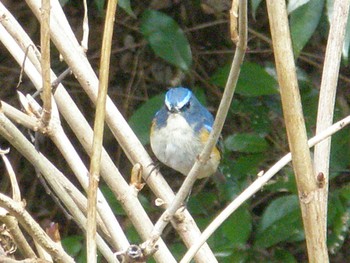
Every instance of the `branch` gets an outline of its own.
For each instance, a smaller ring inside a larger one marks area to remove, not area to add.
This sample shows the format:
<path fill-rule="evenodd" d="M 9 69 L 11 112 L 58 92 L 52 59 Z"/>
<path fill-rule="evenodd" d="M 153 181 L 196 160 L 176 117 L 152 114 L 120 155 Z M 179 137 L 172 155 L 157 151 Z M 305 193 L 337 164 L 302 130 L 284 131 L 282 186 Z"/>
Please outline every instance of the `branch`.
<path fill-rule="evenodd" d="M 28 46 L 34 47 L 28 51 L 28 60 L 24 66 L 24 71 L 38 90 L 41 90 L 41 77 L 39 73 L 40 69 L 40 53 L 35 47 L 32 41 L 13 17 L 0 2 L 0 15 L 3 19 L 0 20 L 3 27 L 0 24 L 0 41 L 3 42 L 8 50 L 15 59 L 19 65 L 22 65 L 23 59 Z M 105 150 L 102 150 L 102 161 L 101 174 L 104 180 L 113 192 L 143 240 L 147 240 L 153 227 L 152 222 L 139 201 L 130 189 L 129 185 L 125 180 Z M 87 153 L 91 156 L 91 148 L 93 133 L 88 123 L 62 84 L 59 84 L 54 96 L 60 112 L 63 116 L 75 134 Z M 61 32 L 64 36 L 64 39 L 70 39 L 75 38 L 66 19 L 60 19 L 65 17 L 60 5 L 56 0 L 52 2 L 54 14 L 59 17 L 60 25 L 65 29 Z M 174 262 L 173 257 L 163 241 L 159 239 L 159 251 L 153 256 L 160 262 Z M 31 120 L 29 116 L 24 117 L 23 113 L 15 114 L 19 112 L 12 108 L 11 111 L 5 112 L 14 119 L 25 125 L 32 125 L 34 131 L 38 128 L 38 124 Z M 86 168 L 80 169 L 78 164 L 73 165 L 75 175 L 83 174 L 83 176 L 77 178 L 86 178 L 87 173 Z M 66 148 L 60 152 L 70 155 L 65 157 L 67 161 L 75 161 L 74 152 Z M 118 225 L 115 224 L 114 227 L 108 227 L 111 235 L 115 237 L 119 235 L 116 229 Z M 74 50 L 71 55 L 75 55 L 82 51 L 77 42 L 78 51 Z M 40 16 L 40 5 L 36 4 L 37 16 Z M 79 225 L 84 227 L 85 223 L 78 217 Z M 52 71 L 52 80 L 57 78 Z M 90 64 L 86 64 L 84 67 L 89 68 Z M 82 185 L 86 185 L 83 181 L 79 180 Z M 14 38 L 10 40 L 9 34 Z M 66 144 L 63 139 L 61 144 Z M 118 248 L 114 241 L 113 245 Z M 94 74 L 93 70 L 89 76 Z M 54 133 L 52 139 L 56 138 Z M 99 206 L 99 210 L 104 208 Z M 68 47 L 70 45 L 65 43 Z M 4 105 L 4 112 L 6 108 Z M 108 225 L 105 220 L 105 224 Z"/>
<path fill-rule="evenodd" d="M 214 147 L 218 140 L 232 100 L 240 70 L 240 65 L 242 64 L 246 48 L 247 36 L 247 1 L 241 0 L 239 4 L 239 39 L 234 58 L 232 63 L 230 72 L 223 96 L 216 117 L 213 127 L 213 129 L 206 144 L 199 157 L 196 161 L 188 175 L 186 177 L 174 200 L 157 222 L 153 231 L 153 240 L 150 241 L 150 245 L 154 244 L 161 234 L 168 223 L 169 219 L 173 217 L 175 213 L 180 207 L 190 192 L 197 178 L 197 174 L 205 162 L 207 162 Z"/>
<path fill-rule="evenodd" d="M 16 218 L 10 215 L 8 215 L 7 211 L 4 213 L 0 213 L 0 219 L 5 223 L 8 230 L 11 234 L 13 238 L 15 243 L 18 247 L 21 252 L 25 257 L 32 258 L 36 258 L 36 255 L 28 243 L 18 225 L 18 222 Z M 12 199 L 16 202 L 21 202 L 21 195 L 19 187 L 15 173 L 11 164 L 6 155 L 10 150 L 4 150 L 0 149 L 0 154 L 5 164 L 10 179 L 12 191 Z"/>
<path fill-rule="evenodd" d="M 103 138 L 105 111 L 106 100 L 108 88 L 110 57 L 113 33 L 115 14 L 116 13 L 117 1 L 113 0 L 109 0 L 107 8 L 105 22 L 101 53 L 100 68 L 100 77 L 97 102 L 96 103 L 96 110 L 94 126 L 94 133 L 90 166 L 88 198 L 87 229 L 87 261 L 93 263 L 97 261 L 96 245 L 95 241 L 96 235 L 96 207 L 97 193 L 100 169 L 101 157 Z"/>
<path fill-rule="evenodd" d="M 53 114 L 50 124 L 50 131 L 48 134 L 51 139 L 60 151 L 85 191 L 87 192 L 88 188 L 88 171 L 75 149 L 64 132 L 57 115 Z M 110 207 L 100 191 L 98 193 L 98 207 L 99 215 L 98 222 L 101 230 L 109 239 L 115 248 L 121 249 L 129 244 L 127 239 L 120 225 L 116 219 Z M 1 102 L 3 111 L 7 116 L 25 127 L 34 131 L 38 129 L 39 120 L 33 117 L 27 115 L 4 102 Z M 82 210 L 86 213 L 86 206 L 82 205 Z M 70 107 L 69 103 L 66 107 Z M 54 114 L 57 111 L 53 111 Z"/>
<path fill-rule="evenodd" d="M 86 222 L 86 218 L 77 205 L 78 201 L 86 206 L 86 199 L 66 177 L 40 153 L 36 151 L 34 147 L 14 125 L 7 119 L 3 113 L 0 113 L 0 135 L 15 147 L 33 166 L 37 168 L 51 187 L 73 216 L 79 226 L 83 229 Z M 99 242 L 99 247 L 104 257 L 110 260 L 114 258 L 113 254 L 104 241 L 100 237 Z"/>
<path fill-rule="evenodd" d="M 342 50 L 349 11 L 350 1 L 336 0 L 334 4 L 332 20 L 329 33 L 322 76 L 319 99 L 317 120 L 316 129 L 316 134 L 318 134 L 322 131 L 330 126 L 333 122 L 334 108 L 341 58 L 341 54 Z M 317 192 L 319 202 L 318 203 L 320 213 L 319 215 L 321 227 L 323 231 L 319 234 L 323 236 L 323 240 L 326 240 L 327 236 L 327 211 L 328 189 L 329 167 L 331 144 L 331 137 L 321 143 L 316 145 L 314 153 L 314 167 L 316 174 L 323 173 L 323 183 L 324 187 Z"/>
<path fill-rule="evenodd" d="M 132 164 L 139 163 L 143 166 L 143 176 L 154 193 L 168 204 L 173 200 L 174 195 L 171 189 L 159 172 L 153 170 L 154 167 L 153 162 L 132 130 L 124 118 L 109 98 L 107 98 L 106 111 L 106 121 L 114 135 L 130 160 Z M 51 37 L 57 48 L 90 98 L 95 103 L 97 96 L 98 79 L 82 51 L 71 29 L 59 4 L 53 0 L 51 14 Z M 173 222 L 175 228 L 183 239 L 188 247 L 199 237 L 200 232 L 192 218 L 187 211 L 184 215 L 185 219 L 181 223 Z M 132 215 L 133 220 L 138 221 L 137 229 L 144 237 L 150 238 L 151 226 L 149 219 L 147 219 L 147 229 L 145 223 L 136 218 Z M 208 246 L 203 246 L 200 253 L 195 258 L 205 263 L 208 259 L 216 260 Z M 40 5 L 39 6 L 36 0 L 25 0 L 38 18 Z M 159 251 L 155 254 L 155 258 L 159 257 L 168 262 L 175 262 L 171 254 L 163 251 L 164 256 L 160 256 L 161 245 Z M 75 116 L 65 116 L 65 118 L 72 118 Z M 124 189 L 124 194 L 129 191 Z M 127 207 L 127 203 L 121 203 Z M 70 111 L 69 115 L 73 115 Z"/>
<path fill-rule="evenodd" d="M 36 254 L 35 253 L 27 241 L 21 230 L 18 225 L 18 219 L 13 216 L 8 214 L 6 215 L 2 215 L 1 213 L 0 217 L 1 221 L 5 222 L 7 228 L 19 249 L 21 253 L 24 257 L 31 258 L 37 258 Z"/>
<path fill-rule="evenodd" d="M 83 27 L 83 36 L 81 41 L 81 45 L 83 49 L 84 52 L 86 53 L 88 49 L 88 45 L 89 31 L 88 11 L 87 0 L 83 0 L 84 10 Z"/>
<path fill-rule="evenodd" d="M 291 154 L 289 153 L 284 156 L 264 174 L 258 178 L 238 196 L 211 222 L 203 232 L 201 236 L 197 241 L 186 253 L 180 262 L 181 263 L 186 263 L 190 261 L 198 250 L 207 240 L 221 225 L 224 221 L 246 201 L 262 188 L 269 180 L 291 161 Z M 308 147 L 312 147 L 318 144 L 345 127 L 350 124 L 350 115 L 329 127 L 312 138 L 308 142 Z"/>
<path fill-rule="evenodd" d="M 9 211 L 9 213 L 16 217 L 19 222 L 34 239 L 58 262 L 66 263 L 71 262 L 75 262 L 62 248 L 50 239 L 50 238 L 34 219 L 30 216 L 28 212 L 23 208 L 22 203 L 15 202 L 10 198 L 0 193 L 0 205 L 4 208 Z"/>
<path fill-rule="evenodd" d="M 50 0 L 41 0 L 41 28 L 40 32 L 41 40 L 41 50 L 42 58 L 41 56 L 42 79 L 42 85 L 43 93 L 42 95 L 43 105 L 42 122 L 44 126 L 48 126 L 51 116 L 51 89 L 50 72 L 51 68 L 50 63 L 50 11 L 51 7 L 50 4 Z"/>
<path fill-rule="evenodd" d="M 6 156 L 9 152 L 9 149 L 5 150 L 2 150 L 0 147 L 0 155 L 3 160 L 4 163 L 9 177 L 10 179 L 12 191 L 12 197 L 16 202 L 20 202 L 21 200 L 21 195 L 20 190 L 15 173 L 12 166 L 10 162 Z"/>
<path fill-rule="evenodd" d="M 288 22 L 288 17 L 285 0 L 267 0 L 267 7 L 269 18 L 277 72 L 280 89 L 282 104 L 289 144 L 293 161 L 293 167 L 295 174 L 297 184 L 304 227 L 309 260 L 311 262 L 328 262 L 328 256 L 325 235 L 323 234 L 326 230 L 323 223 L 322 212 L 318 204 L 320 201 L 317 194 L 319 190 L 311 159 L 310 152 L 307 143 L 307 137 L 300 96 L 298 86 L 296 71 L 293 54 Z"/>

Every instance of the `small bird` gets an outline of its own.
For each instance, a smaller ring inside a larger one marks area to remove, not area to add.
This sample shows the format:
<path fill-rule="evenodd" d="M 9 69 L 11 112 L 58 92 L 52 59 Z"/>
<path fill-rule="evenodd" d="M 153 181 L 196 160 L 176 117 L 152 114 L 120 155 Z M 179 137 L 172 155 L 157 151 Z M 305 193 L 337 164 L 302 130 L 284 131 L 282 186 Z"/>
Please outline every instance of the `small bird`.
<path fill-rule="evenodd" d="M 203 106 L 200 103 L 194 95 L 189 89 L 182 87 L 176 87 L 168 90 L 165 96 L 165 101 L 164 105 L 156 114 L 153 120 L 150 135 L 150 142 L 152 150 L 157 158 L 163 163 L 168 166 L 186 176 L 187 176 L 209 137 L 213 125 L 214 119 L 210 112 Z M 218 167 L 221 157 L 219 150 L 216 145 L 213 149 L 209 160 L 201 170 L 197 178 L 205 178 L 215 173 Z"/>

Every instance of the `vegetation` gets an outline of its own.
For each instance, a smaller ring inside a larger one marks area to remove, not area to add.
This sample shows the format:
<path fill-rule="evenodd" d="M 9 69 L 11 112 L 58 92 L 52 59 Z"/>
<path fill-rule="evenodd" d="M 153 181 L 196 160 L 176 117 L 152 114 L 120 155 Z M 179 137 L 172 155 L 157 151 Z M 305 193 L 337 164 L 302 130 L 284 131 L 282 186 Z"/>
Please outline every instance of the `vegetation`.
<path fill-rule="evenodd" d="M 110 85 L 108 94 L 155 162 L 149 144 L 149 129 L 153 116 L 163 103 L 164 94 L 168 87 L 181 85 L 191 88 L 199 99 L 215 115 L 227 80 L 235 47 L 231 40 L 229 32 L 229 17 L 230 1 L 124 1 L 119 1 L 115 24 L 110 71 Z M 258 172 L 267 170 L 289 151 L 281 103 L 266 7 L 262 0 L 249 0 L 248 47 L 235 94 L 222 132 L 224 149 L 220 169 L 225 178 L 225 183 L 216 175 L 206 181 L 197 181 L 187 207 L 201 231 L 236 197 L 257 178 Z M 284 168 L 257 193 L 229 217 L 207 242 L 219 262 L 307 262 L 307 254 L 304 232 L 293 169 L 291 164 Z M 333 0 L 315 0 L 295 1 L 289 0 L 288 5 L 289 19 L 305 121 L 309 139 L 315 134 L 319 93 L 324 57 L 333 9 Z M 44 228 L 50 222 L 58 222 L 63 246 L 68 253 L 78 262 L 86 262 L 86 251 L 83 232 L 78 225 L 47 193 L 30 162 L 22 158 L 22 153 L 11 147 L 10 143 L 2 139 L 2 148 L 12 148 L 8 157 L 16 173 L 22 196 L 26 201 L 26 209 Z M 327 244 L 331 262 L 342 262 L 349 257 L 350 197 L 350 133 L 347 127 L 332 136 L 327 226 Z M 87 58 L 96 73 L 99 69 L 99 60 L 106 5 L 104 0 L 88 1 L 90 37 Z M 6 47 L 0 45 L 0 68 L 1 100 L 20 108 L 15 90 L 21 71 L 21 65 L 16 65 Z M 350 114 L 349 68 L 350 22 L 348 22 L 343 49 L 334 116 L 334 123 Z M 123 207 L 120 196 L 116 195 L 104 177 L 99 186 L 131 244 L 140 244 L 143 240 Z M 24 28 L 36 45 L 40 43 L 40 24 L 24 1 L 4 1 L 4 4 Z M 81 188 L 67 162 L 49 138 L 39 135 L 36 139 L 37 147 L 76 187 Z M 128 183 L 132 166 L 121 142 L 117 143 L 110 130 L 106 128 L 104 140 L 105 149 Z M 93 124 L 94 110 L 91 101 L 77 80 L 78 76 L 71 75 L 61 81 L 89 123 Z M 82 19 L 84 11 L 82 1 L 70 0 L 59 0 L 78 40 L 82 37 Z M 180 260 L 186 251 L 185 245 L 172 226 L 168 226 L 161 236 L 176 260 Z M 138 199 L 154 224 L 164 211 L 155 205 L 155 196 L 147 185 L 138 193 Z M 88 155 L 74 136 L 75 132 L 69 122 L 62 119 L 62 126 L 85 164 L 89 165 Z M 161 164 L 159 168 L 172 189 L 177 192 L 184 178 Z M 58 75 L 67 68 L 67 63 L 59 60 L 60 48 L 52 43 L 51 54 L 51 68 Z M 23 75 L 22 83 L 16 88 L 24 94 L 33 94 L 36 90 L 28 77 Z M 10 180 L 2 175 L 0 192 L 11 196 Z M 34 135 L 19 125 L 27 138 Z M 114 253 L 118 250 L 109 243 Z"/>

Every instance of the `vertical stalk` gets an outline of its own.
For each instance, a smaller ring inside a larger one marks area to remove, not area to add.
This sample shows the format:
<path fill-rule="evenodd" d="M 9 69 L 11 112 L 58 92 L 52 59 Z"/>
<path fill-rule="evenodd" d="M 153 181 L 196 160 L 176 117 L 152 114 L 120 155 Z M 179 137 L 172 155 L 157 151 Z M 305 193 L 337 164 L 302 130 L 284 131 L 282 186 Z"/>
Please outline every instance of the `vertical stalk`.
<path fill-rule="evenodd" d="M 50 4 L 50 0 L 42 0 L 41 3 L 41 44 L 40 42 L 41 48 L 41 52 L 42 56 L 41 57 L 42 79 L 42 84 L 43 94 L 42 92 L 43 107 L 42 122 L 44 126 L 48 125 L 51 118 L 51 107 L 52 109 L 51 100 L 51 90 L 50 69 L 51 71 L 50 64 L 50 8 L 51 8 Z"/>
<path fill-rule="evenodd" d="M 298 85 L 290 34 L 285 0 L 267 0 L 267 7 L 270 24 L 276 67 L 280 89 L 283 110 L 287 132 L 289 144 L 292 156 L 293 167 L 295 174 L 297 184 L 306 240 L 309 262 L 328 262 L 328 256 L 325 236 L 323 234 L 325 230 L 323 222 L 324 218 L 320 218 L 321 212 L 317 192 L 319 191 L 315 175 L 307 142 L 307 136 Z"/>
<path fill-rule="evenodd" d="M 316 134 L 318 134 L 332 125 L 334 112 L 334 108 L 339 71 L 341 56 L 349 10 L 350 1 L 336 0 L 334 2 L 333 14 L 328 38 L 324 64 L 323 68 L 318 109 L 316 130 Z M 327 214 L 329 170 L 331 143 L 331 136 L 315 146 L 314 157 L 314 167 L 316 174 L 320 174 L 319 180 L 320 190 L 318 191 L 318 195 L 320 210 L 320 217 L 323 230 L 322 234 L 326 240 L 327 232 Z"/>
<path fill-rule="evenodd" d="M 97 262 L 96 243 L 96 207 L 97 191 L 99 179 L 101 157 L 103 137 L 106 102 L 108 86 L 109 73 L 110 57 L 112 41 L 114 23 L 117 4 L 117 0 L 109 0 L 107 8 L 101 52 L 101 56 L 99 76 L 99 85 L 94 126 L 94 133 L 91 158 L 89 179 L 88 200 L 87 234 L 87 262 L 92 263 Z"/>

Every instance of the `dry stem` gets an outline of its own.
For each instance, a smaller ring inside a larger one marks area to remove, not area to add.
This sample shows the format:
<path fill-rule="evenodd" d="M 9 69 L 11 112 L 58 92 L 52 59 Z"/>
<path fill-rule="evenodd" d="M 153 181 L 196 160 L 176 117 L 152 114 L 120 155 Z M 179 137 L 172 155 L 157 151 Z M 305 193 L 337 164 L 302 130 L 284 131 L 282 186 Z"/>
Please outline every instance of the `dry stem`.
<path fill-rule="evenodd" d="M 293 54 L 288 22 L 288 16 L 286 8 L 286 4 L 284 0 L 267 0 L 267 5 L 277 72 L 281 95 L 282 104 L 287 132 L 289 145 L 291 151 L 294 170 L 297 184 L 308 252 L 309 262 L 328 262 L 328 256 L 325 237 L 323 233 L 326 231 L 323 224 L 324 218 L 321 218 L 322 214 L 317 197 L 318 186 L 312 163 L 309 149 L 307 143 L 307 137 L 300 96 L 298 86 L 296 71 Z"/>
<path fill-rule="evenodd" d="M 98 92 L 98 96 L 96 104 L 96 110 L 94 126 L 94 135 L 93 140 L 90 168 L 88 198 L 87 229 L 87 261 L 93 263 L 97 261 L 96 242 L 96 203 L 100 169 L 104 127 L 105 111 L 105 107 L 108 88 L 109 69 L 112 40 L 115 15 L 117 5 L 117 1 L 113 0 L 109 0 L 107 8 L 105 23 L 102 46 L 101 52 L 99 89 Z"/>
<path fill-rule="evenodd" d="M 341 58 L 341 54 L 342 50 L 349 11 L 350 1 L 336 0 L 334 4 L 333 14 L 328 39 L 322 76 L 319 99 L 317 119 L 316 130 L 316 134 L 318 134 L 322 131 L 330 126 L 333 122 L 334 108 Z M 319 223 L 323 231 L 319 234 L 323 235 L 323 240 L 326 240 L 327 236 L 327 211 L 328 189 L 329 167 L 331 144 L 331 137 L 321 143 L 316 145 L 314 155 L 314 167 L 316 174 L 323 173 L 323 179 L 322 186 L 317 193 L 317 200 L 319 200 L 319 216 L 321 219 Z"/>

